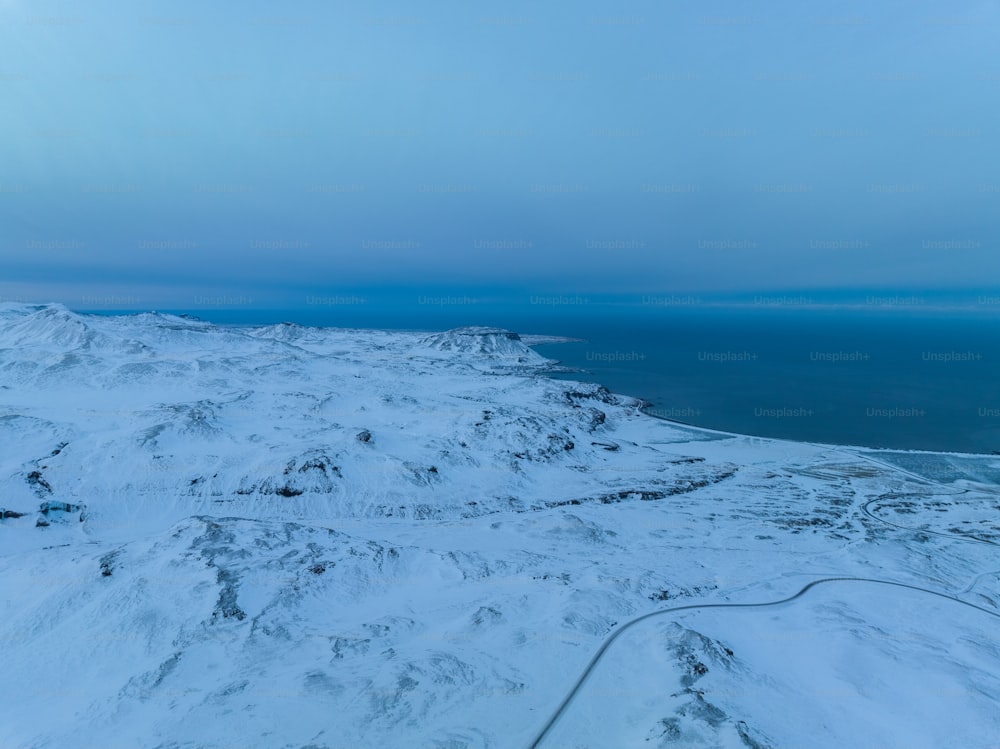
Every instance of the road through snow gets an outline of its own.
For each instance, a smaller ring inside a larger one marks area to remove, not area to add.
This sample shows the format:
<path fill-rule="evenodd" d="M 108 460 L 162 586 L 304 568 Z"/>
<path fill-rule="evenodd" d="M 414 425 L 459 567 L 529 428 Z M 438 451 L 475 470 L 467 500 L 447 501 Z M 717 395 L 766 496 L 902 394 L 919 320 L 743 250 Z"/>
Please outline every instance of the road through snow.
<path fill-rule="evenodd" d="M 871 583 L 909 589 L 936 596 L 973 608 L 994 617 L 1000 618 L 999 613 L 950 595 L 922 587 L 899 582 L 872 578 L 852 577 L 828 577 L 811 581 L 794 594 L 781 600 L 758 603 L 720 603 L 692 604 L 650 612 L 630 620 L 620 627 L 605 640 L 563 700 L 529 746 L 533 749 L 537 749 L 573 701 L 595 669 L 603 655 L 618 638 L 634 626 L 648 619 L 685 610 L 732 608 L 765 608 L 793 602 L 818 585 L 839 582 Z"/>

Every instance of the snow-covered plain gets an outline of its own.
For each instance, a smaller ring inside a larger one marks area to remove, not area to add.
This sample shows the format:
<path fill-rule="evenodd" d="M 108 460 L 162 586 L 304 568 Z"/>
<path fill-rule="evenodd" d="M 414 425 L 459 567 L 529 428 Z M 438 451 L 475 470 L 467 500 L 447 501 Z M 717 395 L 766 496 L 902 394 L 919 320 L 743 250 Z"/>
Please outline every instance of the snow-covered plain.
<path fill-rule="evenodd" d="M 276 326 L 240 330 L 169 315 L 81 316 L 60 306 L 4 304 L 0 313 L 0 748 L 447 747 L 727 747 L 1000 747 L 1000 457 L 899 453 L 775 441 L 692 429 L 642 415 L 637 401 L 591 385 L 546 378 L 551 363 L 530 350 L 531 339 L 488 329 L 466 329 L 431 335 Z M 616 637 L 550 729 L 538 738 L 605 639 L 644 613 L 694 604 L 763 604 L 788 598 L 816 579 L 849 577 L 903 583 L 911 588 L 853 579 L 825 582 L 778 606 L 694 608 L 647 618 Z"/>

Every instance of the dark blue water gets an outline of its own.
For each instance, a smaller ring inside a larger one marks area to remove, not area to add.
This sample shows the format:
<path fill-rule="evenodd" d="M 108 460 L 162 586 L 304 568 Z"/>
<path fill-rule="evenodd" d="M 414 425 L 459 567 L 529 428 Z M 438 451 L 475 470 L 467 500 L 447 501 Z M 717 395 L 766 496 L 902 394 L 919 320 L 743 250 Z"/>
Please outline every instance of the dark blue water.
<path fill-rule="evenodd" d="M 754 311 L 746 313 L 700 311 L 631 319 L 627 325 L 608 320 L 576 333 L 589 342 L 538 347 L 540 353 L 589 370 L 593 378 L 619 392 L 636 395 L 650 402 L 649 412 L 662 417 L 731 432 L 826 443 L 927 450 L 988 453 L 1000 450 L 1000 321 L 982 316 L 919 315 L 883 312 Z"/>
<path fill-rule="evenodd" d="M 848 309 L 828 310 L 683 306 L 660 308 L 564 304 L 554 305 L 448 305 L 400 308 L 389 306 L 359 305 L 289 311 L 243 309 L 187 312 L 223 324 L 263 324 L 288 320 L 299 324 L 417 330 L 441 330 L 462 325 L 495 325 L 524 333 L 549 334 L 584 339 L 580 342 L 539 346 L 538 352 L 583 371 L 571 377 L 599 382 L 614 391 L 648 400 L 651 414 L 704 427 L 763 436 L 861 446 L 985 453 L 1000 451 L 1000 318 L 987 314 Z"/>

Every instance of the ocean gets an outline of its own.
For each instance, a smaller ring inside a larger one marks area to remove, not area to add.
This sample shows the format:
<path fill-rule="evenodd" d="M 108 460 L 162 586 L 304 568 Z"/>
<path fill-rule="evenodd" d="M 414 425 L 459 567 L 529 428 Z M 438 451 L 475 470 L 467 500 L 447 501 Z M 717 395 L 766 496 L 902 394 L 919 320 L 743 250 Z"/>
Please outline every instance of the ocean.
<path fill-rule="evenodd" d="M 538 304 L 498 305 L 454 303 L 403 307 L 345 304 L 295 310 L 229 309 L 159 310 L 190 314 L 221 324 L 255 325 L 286 321 L 307 325 L 415 330 L 441 330 L 464 325 L 494 325 L 522 333 L 565 336 L 579 341 L 537 346 L 538 352 L 578 371 L 553 377 L 598 382 L 613 391 L 644 399 L 649 414 L 701 427 L 766 437 L 879 448 L 981 453 L 1000 452 L 1000 314 L 902 309 L 739 307 L 676 304 L 660 306 L 577 304 L 569 297 Z"/>

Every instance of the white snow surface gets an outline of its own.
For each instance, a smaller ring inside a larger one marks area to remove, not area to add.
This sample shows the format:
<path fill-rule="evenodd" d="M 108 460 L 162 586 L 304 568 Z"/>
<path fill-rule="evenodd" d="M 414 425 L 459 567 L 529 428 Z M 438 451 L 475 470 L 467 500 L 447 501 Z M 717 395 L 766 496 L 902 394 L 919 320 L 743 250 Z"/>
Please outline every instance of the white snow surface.
<path fill-rule="evenodd" d="M 820 577 L 859 577 L 903 583 L 922 590 L 849 580 L 825 583 L 780 606 L 692 609 L 651 617 L 618 635 L 539 747 L 1000 747 L 1000 465 L 995 457 L 886 452 L 770 440 L 687 428 L 643 415 L 636 400 L 593 385 L 546 378 L 553 365 L 510 331 L 470 327 L 436 334 L 306 328 L 292 324 L 233 329 L 171 315 L 88 316 L 54 305 L 0 305 L 0 744 L 3 749 L 461 747 L 530 747 L 607 637 L 638 616 L 681 605 L 778 602 Z M 920 471 L 944 461 L 953 471 L 945 482 Z"/>

